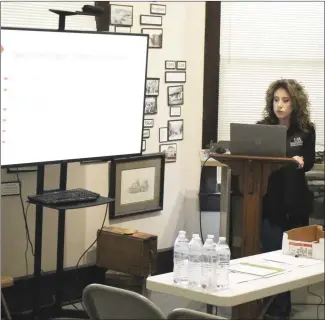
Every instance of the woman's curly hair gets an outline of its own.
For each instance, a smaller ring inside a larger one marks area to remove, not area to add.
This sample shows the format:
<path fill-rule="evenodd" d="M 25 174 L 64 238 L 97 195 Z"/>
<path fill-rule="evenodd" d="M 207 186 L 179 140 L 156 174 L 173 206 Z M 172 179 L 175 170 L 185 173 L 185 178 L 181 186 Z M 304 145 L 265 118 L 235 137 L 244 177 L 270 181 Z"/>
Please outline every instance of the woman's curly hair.
<path fill-rule="evenodd" d="M 304 131 L 310 131 L 314 126 L 310 119 L 310 113 L 309 109 L 310 105 L 308 94 L 303 86 L 295 80 L 291 79 L 283 79 L 272 82 L 266 92 L 266 106 L 263 112 L 263 120 L 259 123 L 270 124 L 278 124 L 278 119 L 274 112 L 273 106 L 274 96 L 275 91 L 280 88 L 284 89 L 289 93 L 292 103 L 293 110 L 291 116 L 291 124 L 296 126 L 300 129 Z"/>

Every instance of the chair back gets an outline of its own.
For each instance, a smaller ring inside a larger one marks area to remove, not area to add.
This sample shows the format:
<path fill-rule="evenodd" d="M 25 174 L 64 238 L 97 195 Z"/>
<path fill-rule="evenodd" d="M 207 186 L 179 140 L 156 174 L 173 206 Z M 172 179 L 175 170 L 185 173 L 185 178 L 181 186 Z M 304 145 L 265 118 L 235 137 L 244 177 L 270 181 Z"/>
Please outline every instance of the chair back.
<path fill-rule="evenodd" d="M 215 319 L 213 320 L 227 319 L 222 317 L 194 310 L 183 308 L 178 308 L 174 310 L 168 315 L 167 319 L 177 320 L 180 319 L 197 319 L 195 320 L 202 319 Z"/>
<path fill-rule="evenodd" d="M 86 287 L 83 292 L 83 302 L 87 312 L 91 320 L 130 319 L 138 320 L 149 319 L 153 320 L 158 319 L 167 319 L 155 304 L 140 294 L 130 291 L 105 285 L 95 284 L 91 284 Z"/>

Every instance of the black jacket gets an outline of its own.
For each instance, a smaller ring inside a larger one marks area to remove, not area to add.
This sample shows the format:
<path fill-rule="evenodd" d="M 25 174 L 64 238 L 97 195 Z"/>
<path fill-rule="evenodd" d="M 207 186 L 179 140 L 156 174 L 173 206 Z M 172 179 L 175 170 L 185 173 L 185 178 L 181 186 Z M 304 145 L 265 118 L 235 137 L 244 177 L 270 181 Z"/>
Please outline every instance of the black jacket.
<path fill-rule="evenodd" d="M 305 132 L 298 128 L 291 126 L 287 132 L 287 157 L 300 156 L 304 157 L 304 167 L 300 170 L 297 165 L 287 165 L 276 171 L 271 173 L 268 184 L 267 193 L 263 200 L 263 218 L 267 219 L 272 223 L 284 226 L 289 218 L 308 217 L 312 211 L 313 205 L 313 194 L 308 188 L 305 172 L 310 171 L 315 162 L 315 132 L 314 128 L 309 132 Z"/>

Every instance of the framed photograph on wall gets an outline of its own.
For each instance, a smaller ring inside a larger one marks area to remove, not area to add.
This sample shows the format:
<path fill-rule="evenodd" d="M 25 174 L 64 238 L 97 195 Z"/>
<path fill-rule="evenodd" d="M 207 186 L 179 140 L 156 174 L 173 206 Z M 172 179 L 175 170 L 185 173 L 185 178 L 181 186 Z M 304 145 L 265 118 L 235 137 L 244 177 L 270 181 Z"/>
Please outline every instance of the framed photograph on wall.
<path fill-rule="evenodd" d="M 153 14 L 166 15 L 166 5 L 156 4 L 150 4 L 150 13 Z"/>
<path fill-rule="evenodd" d="M 169 120 L 168 123 L 167 127 L 168 129 L 168 141 L 178 141 L 183 140 L 184 127 L 184 123 L 183 119 L 178 119 L 180 120 Z"/>
<path fill-rule="evenodd" d="M 164 190 L 165 160 L 165 153 L 157 153 L 144 155 L 137 157 L 116 159 L 111 161 L 110 170 L 110 184 L 109 188 L 111 197 L 115 199 L 110 205 L 109 215 L 110 219 L 114 219 L 141 214 L 163 210 Z"/>
<path fill-rule="evenodd" d="M 168 83 L 185 83 L 186 81 L 186 71 L 165 71 L 165 82 Z"/>
<path fill-rule="evenodd" d="M 186 61 L 177 61 L 176 68 L 178 70 L 186 70 Z"/>
<path fill-rule="evenodd" d="M 115 32 L 118 33 L 131 33 L 131 27 L 117 26 L 115 28 Z"/>
<path fill-rule="evenodd" d="M 147 139 L 150 138 L 150 129 L 144 129 L 143 132 L 143 139 Z"/>
<path fill-rule="evenodd" d="M 146 81 L 146 95 L 151 96 L 158 96 L 159 94 L 159 88 L 160 78 L 147 78 Z"/>
<path fill-rule="evenodd" d="M 175 162 L 176 162 L 177 158 L 177 145 L 176 143 L 172 143 L 170 144 L 161 144 L 159 147 L 159 151 L 165 154 L 166 160 L 165 158 L 166 163 Z"/>
<path fill-rule="evenodd" d="M 184 103 L 184 87 L 183 85 L 180 85 L 176 86 L 168 86 L 167 88 L 168 102 L 168 106 L 172 106 L 183 105 Z"/>
<path fill-rule="evenodd" d="M 145 113 L 146 115 L 151 114 L 157 114 L 157 96 L 146 96 L 145 99 Z"/>
<path fill-rule="evenodd" d="M 154 125 L 154 119 L 144 119 L 144 128 L 152 128 Z"/>
<path fill-rule="evenodd" d="M 142 34 L 148 34 L 149 38 L 149 43 L 148 47 L 151 48 L 155 48 L 157 49 L 162 48 L 163 38 L 163 29 L 161 28 L 142 28 L 141 31 Z"/>
<path fill-rule="evenodd" d="M 175 107 L 170 107 L 170 117 L 180 117 L 181 115 L 181 107 L 179 106 L 173 106 Z"/>
<path fill-rule="evenodd" d="M 162 26 L 162 16 L 146 15 L 140 15 L 140 25 L 147 25 L 158 26 Z"/>
<path fill-rule="evenodd" d="M 165 69 L 176 69 L 176 61 L 166 60 L 165 63 Z"/>
<path fill-rule="evenodd" d="M 159 142 L 167 142 L 168 140 L 168 128 L 166 127 L 162 127 L 160 128 L 159 129 Z"/>
<path fill-rule="evenodd" d="M 127 5 L 121 5 L 111 4 L 110 7 L 110 18 L 109 23 L 110 25 L 119 26 L 133 26 L 133 6 Z"/>

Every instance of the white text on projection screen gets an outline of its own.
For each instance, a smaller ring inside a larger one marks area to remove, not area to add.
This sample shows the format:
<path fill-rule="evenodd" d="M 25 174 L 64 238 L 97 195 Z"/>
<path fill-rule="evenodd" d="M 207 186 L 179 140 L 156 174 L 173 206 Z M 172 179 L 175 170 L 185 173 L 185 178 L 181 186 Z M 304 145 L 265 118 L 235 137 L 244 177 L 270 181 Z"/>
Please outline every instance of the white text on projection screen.
<path fill-rule="evenodd" d="M 144 112 L 144 103 L 148 36 L 112 34 L 2 29 L 1 38 L 1 165 L 5 166 L 79 159 L 106 157 L 121 155 L 137 154 L 141 153 Z"/>

